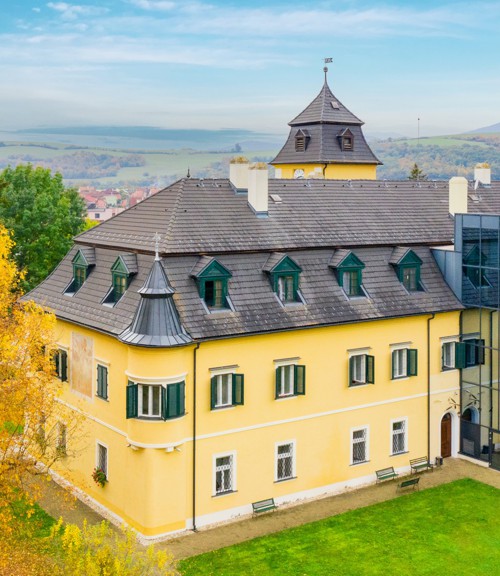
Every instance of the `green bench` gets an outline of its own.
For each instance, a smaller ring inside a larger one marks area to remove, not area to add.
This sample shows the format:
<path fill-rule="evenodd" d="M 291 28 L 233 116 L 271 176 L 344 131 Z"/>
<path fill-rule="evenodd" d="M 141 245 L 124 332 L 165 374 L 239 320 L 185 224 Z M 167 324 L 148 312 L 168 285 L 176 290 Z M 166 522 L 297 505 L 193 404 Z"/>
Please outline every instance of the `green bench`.
<path fill-rule="evenodd" d="M 433 470 L 433 466 L 426 457 L 419 457 L 421 458 L 411 459 L 410 461 L 411 473 L 418 473 L 418 472 L 430 469 Z"/>
<path fill-rule="evenodd" d="M 257 513 L 264 512 L 276 509 L 276 506 L 273 498 L 263 500 L 252 503 L 253 513 Z"/>
<path fill-rule="evenodd" d="M 419 485 L 420 477 L 415 477 L 410 479 L 403 481 L 398 484 L 397 489 L 398 491 L 407 488 L 412 487 L 414 490 L 419 488 L 418 483 Z"/>
<path fill-rule="evenodd" d="M 378 470 L 376 471 L 377 483 L 381 481 L 395 478 L 399 475 L 398 474 L 394 469 L 393 467 L 389 467 L 384 469 Z"/>

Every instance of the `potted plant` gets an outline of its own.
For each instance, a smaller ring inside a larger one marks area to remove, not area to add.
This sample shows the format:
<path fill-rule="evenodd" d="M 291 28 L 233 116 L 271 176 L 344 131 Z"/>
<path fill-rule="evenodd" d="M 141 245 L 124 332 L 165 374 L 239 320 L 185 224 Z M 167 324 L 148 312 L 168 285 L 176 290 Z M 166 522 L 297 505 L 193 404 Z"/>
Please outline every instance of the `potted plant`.
<path fill-rule="evenodd" d="M 104 487 L 107 481 L 106 473 L 100 468 L 96 467 L 92 473 L 92 477 L 96 484 L 101 485 L 99 486 Z"/>

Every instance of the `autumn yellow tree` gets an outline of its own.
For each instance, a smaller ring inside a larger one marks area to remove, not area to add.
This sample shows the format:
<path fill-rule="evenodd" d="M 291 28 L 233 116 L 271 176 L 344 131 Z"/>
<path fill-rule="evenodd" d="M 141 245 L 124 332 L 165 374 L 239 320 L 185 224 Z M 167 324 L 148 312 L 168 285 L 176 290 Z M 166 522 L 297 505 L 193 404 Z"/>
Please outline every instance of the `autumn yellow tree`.
<path fill-rule="evenodd" d="M 19 289 L 22 278 L 11 258 L 12 252 L 15 248 L 11 236 L 7 230 L 0 226 L 0 528 L 4 533 L 10 529 L 11 503 L 28 495 L 27 482 L 31 476 L 46 473 L 57 460 L 66 457 L 66 439 L 74 425 L 74 419 L 68 415 L 66 406 L 58 401 L 61 383 L 55 378 L 52 357 L 55 316 L 47 310 L 29 301 L 21 301 Z"/>

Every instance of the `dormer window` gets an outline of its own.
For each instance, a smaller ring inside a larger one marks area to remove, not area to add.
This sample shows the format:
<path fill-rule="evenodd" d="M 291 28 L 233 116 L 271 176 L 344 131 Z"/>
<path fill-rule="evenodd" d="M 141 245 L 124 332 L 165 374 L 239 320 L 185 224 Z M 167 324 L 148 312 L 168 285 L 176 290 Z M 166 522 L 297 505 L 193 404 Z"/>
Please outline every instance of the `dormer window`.
<path fill-rule="evenodd" d="M 122 298 L 129 286 L 132 278 L 137 272 L 137 263 L 135 254 L 127 254 L 125 255 L 120 255 L 115 261 L 111 268 L 112 284 L 110 289 L 103 300 L 103 304 L 114 306 Z"/>
<path fill-rule="evenodd" d="M 72 260 L 73 273 L 73 277 L 70 283 L 65 290 L 65 294 L 71 296 L 77 292 L 84 284 L 92 268 L 95 264 L 95 253 L 93 248 L 83 248 L 78 250 Z"/>
<path fill-rule="evenodd" d="M 309 132 L 307 130 L 299 129 L 295 136 L 295 152 L 304 152 L 307 148 L 310 138 Z"/>
<path fill-rule="evenodd" d="M 295 261 L 285 254 L 279 253 L 275 253 L 270 256 L 263 269 L 269 275 L 272 288 L 279 300 L 284 305 L 303 301 L 299 290 L 300 274 L 302 270 Z"/>
<path fill-rule="evenodd" d="M 362 283 L 362 271 L 366 266 L 355 254 L 348 250 L 337 250 L 333 256 L 329 266 L 335 270 L 338 283 L 348 297 L 362 297 L 366 296 Z"/>
<path fill-rule="evenodd" d="M 350 129 L 346 128 L 340 132 L 338 137 L 340 146 L 342 151 L 352 151 L 354 148 L 354 136 Z"/>
<path fill-rule="evenodd" d="M 398 278 L 401 283 L 408 292 L 414 292 L 423 291 L 423 287 L 420 278 L 422 261 L 414 251 L 403 247 L 395 248 L 391 257 L 390 262 L 395 268 Z"/>
<path fill-rule="evenodd" d="M 191 273 L 191 276 L 195 278 L 197 284 L 199 295 L 209 312 L 228 309 L 231 310 L 232 308 L 228 293 L 228 284 L 229 280 L 232 276 L 231 272 L 214 258 L 202 257 Z"/>

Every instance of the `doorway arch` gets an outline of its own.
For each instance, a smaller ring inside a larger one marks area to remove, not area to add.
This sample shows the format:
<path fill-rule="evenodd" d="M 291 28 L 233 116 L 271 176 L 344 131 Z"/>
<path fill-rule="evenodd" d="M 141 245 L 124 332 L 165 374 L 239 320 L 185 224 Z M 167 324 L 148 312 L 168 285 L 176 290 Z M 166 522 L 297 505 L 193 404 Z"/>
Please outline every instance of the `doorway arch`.
<path fill-rule="evenodd" d="M 472 405 L 467 407 L 464 411 L 462 415 L 462 420 L 467 421 L 465 422 L 470 422 L 473 424 L 479 424 L 479 413 L 478 409 L 474 406 L 473 407 Z"/>

